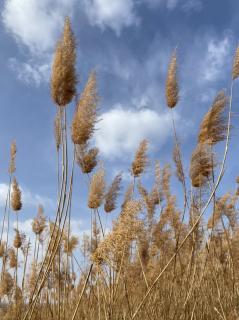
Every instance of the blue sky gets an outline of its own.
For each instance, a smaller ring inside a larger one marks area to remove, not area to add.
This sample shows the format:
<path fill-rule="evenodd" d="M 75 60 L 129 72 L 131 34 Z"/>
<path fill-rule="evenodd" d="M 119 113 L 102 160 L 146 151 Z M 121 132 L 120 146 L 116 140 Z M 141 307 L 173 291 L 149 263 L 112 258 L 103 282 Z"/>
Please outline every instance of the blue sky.
<path fill-rule="evenodd" d="M 232 62 L 239 36 L 239 2 L 233 0 L 55 0 L 0 0 L 1 23 L 0 34 L 0 70 L 1 106 L 0 129 L 0 203 L 3 203 L 8 177 L 7 172 L 11 140 L 16 139 L 18 148 L 16 176 L 23 190 L 24 200 L 21 220 L 26 230 L 25 220 L 29 229 L 30 220 L 35 214 L 38 203 L 42 202 L 49 217 L 54 213 L 54 200 L 56 192 L 56 156 L 53 132 L 53 123 L 56 109 L 50 97 L 49 83 L 52 58 L 57 39 L 61 33 L 65 15 L 70 16 L 78 45 L 78 59 L 77 68 L 80 82 L 78 87 L 79 93 L 83 88 L 88 74 L 92 69 L 96 70 L 99 86 L 101 119 L 93 141 L 101 150 L 101 159 L 105 162 L 108 181 L 121 169 L 126 170 L 125 179 L 126 184 L 128 177 L 127 171 L 140 140 L 147 137 L 150 141 L 150 154 L 153 159 L 159 159 L 163 164 L 171 160 L 172 148 L 172 139 L 170 115 L 165 103 L 164 87 L 169 59 L 175 47 L 178 46 L 180 101 L 174 112 L 178 132 L 182 146 L 185 171 L 189 171 L 190 156 L 196 143 L 196 139 L 200 122 L 217 92 L 224 88 L 228 92 Z M 238 116 L 237 107 L 239 84 L 235 85 L 233 122 L 234 127 L 229 156 L 224 183 L 229 190 L 235 187 L 234 179 L 238 172 Z M 87 229 L 88 214 L 85 208 L 86 203 L 84 181 L 78 170 L 76 174 L 76 184 L 73 216 L 77 223 Z M 69 125 L 74 109 L 74 105 L 67 106 Z"/>

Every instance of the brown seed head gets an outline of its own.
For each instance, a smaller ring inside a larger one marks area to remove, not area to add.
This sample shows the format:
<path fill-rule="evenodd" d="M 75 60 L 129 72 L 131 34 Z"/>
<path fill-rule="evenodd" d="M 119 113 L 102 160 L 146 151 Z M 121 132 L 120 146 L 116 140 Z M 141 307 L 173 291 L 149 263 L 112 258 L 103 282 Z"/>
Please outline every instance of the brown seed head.
<path fill-rule="evenodd" d="M 75 67 L 76 55 L 76 47 L 74 35 L 72 31 L 71 26 L 70 20 L 67 16 L 65 22 L 63 34 L 61 38 L 58 42 L 55 53 L 54 60 L 52 68 L 51 87 L 51 93 L 53 101 L 58 105 L 63 107 L 70 103 L 72 99 L 76 93 L 76 86 L 77 80 Z"/>
<path fill-rule="evenodd" d="M 21 192 L 18 184 L 15 177 L 14 177 L 12 186 L 11 203 L 12 208 L 14 211 L 18 211 L 21 210 L 22 206 L 21 197 Z"/>
<path fill-rule="evenodd" d="M 133 183 L 131 183 L 126 190 L 124 197 L 124 198 L 123 202 L 121 206 L 122 210 L 124 209 L 128 201 L 129 202 L 131 199 L 132 201 L 133 190 L 134 188 Z"/>
<path fill-rule="evenodd" d="M 71 238 L 65 237 L 64 240 L 64 252 L 68 254 L 69 256 L 72 255 L 73 251 L 75 250 L 79 243 L 79 241 L 78 237 L 74 236 L 69 237 Z"/>
<path fill-rule="evenodd" d="M 90 186 L 88 201 L 88 207 L 92 209 L 97 209 L 102 203 L 104 195 L 105 187 L 105 183 L 104 179 L 105 173 L 103 169 L 100 169 L 99 171 L 94 174 L 91 181 Z"/>
<path fill-rule="evenodd" d="M 234 59 L 233 67 L 232 76 L 232 77 L 234 81 L 237 77 L 238 79 L 239 73 L 239 47 L 237 47 Z"/>
<path fill-rule="evenodd" d="M 7 253 L 8 255 L 9 260 L 9 264 L 10 268 L 16 268 L 17 264 L 17 258 L 16 253 L 14 249 L 15 248 L 9 248 Z"/>
<path fill-rule="evenodd" d="M 44 210 L 42 205 L 39 205 L 37 215 L 33 220 L 32 224 L 32 228 L 33 232 L 37 235 L 39 235 L 43 232 L 46 227 L 46 218 L 44 214 Z"/>
<path fill-rule="evenodd" d="M 9 173 L 12 174 L 16 171 L 16 167 L 15 162 L 17 150 L 16 145 L 16 141 L 14 140 L 11 145 L 10 154 L 10 158 Z"/>
<path fill-rule="evenodd" d="M 144 171 L 147 164 L 147 157 L 146 153 L 148 148 L 148 142 L 145 138 L 140 144 L 138 150 L 136 151 L 135 158 L 132 164 L 132 173 L 134 176 L 135 177 L 139 177 Z"/>
<path fill-rule="evenodd" d="M 222 141 L 226 138 L 227 128 L 227 122 L 225 117 L 224 112 L 227 102 L 227 98 L 223 90 L 217 94 L 217 95 L 212 105 L 212 106 L 205 116 L 201 124 L 198 138 L 198 142 L 202 144 L 205 143 L 212 145 L 216 144 L 218 142 Z"/>
<path fill-rule="evenodd" d="M 15 233 L 16 233 L 15 236 L 13 244 L 16 249 L 19 249 L 21 247 L 22 243 L 22 239 L 20 233 L 18 229 L 14 229 Z"/>
<path fill-rule="evenodd" d="M 167 104 L 169 108 L 174 108 L 176 105 L 178 101 L 179 97 L 179 91 L 177 79 L 177 56 L 176 51 L 175 51 L 172 56 L 168 69 L 168 72 L 166 84 L 166 96 Z"/>
<path fill-rule="evenodd" d="M 212 170 L 215 164 L 214 155 L 212 154 L 210 146 L 206 144 L 198 144 L 196 148 L 192 154 L 190 168 L 190 174 L 192 185 L 195 187 L 202 187 L 210 178 L 212 174 Z"/>
<path fill-rule="evenodd" d="M 114 224 L 113 229 L 99 244 L 92 256 L 92 260 L 98 265 L 104 262 L 107 262 L 111 264 L 118 260 L 122 255 L 130 242 L 135 239 L 138 233 L 141 228 L 141 224 L 137 218 L 137 215 L 141 209 L 142 205 L 140 201 L 128 201 L 116 222 Z"/>
<path fill-rule="evenodd" d="M 98 100 L 97 87 L 96 76 L 95 72 L 91 72 L 89 76 L 88 81 L 80 98 L 74 117 L 72 123 L 72 140 L 74 144 L 85 145 L 87 144 L 88 140 L 92 137 L 97 119 L 97 104 Z"/>
<path fill-rule="evenodd" d="M 76 153 L 77 161 L 80 166 L 83 173 L 90 173 L 96 167 L 97 163 L 97 156 L 99 152 L 99 149 L 97 148 L 92 148 L 87 151 L 85 148 L 85 146 L 77 145 L 76 146 Z"/>
<path fill-rule="evenodd" d="M 0 287 L 0 295 L 1 299 L 4 295 L 9 295 L 14 285 L 14 282 L 12 277 L 10 273 L 5 271 L 1 274 Z"/>
<path fill-rule="evenodd" d="M 106 194 L 105 199 L 105 203 L 104 208 L 105 212 L 109 213 L 110 212 L 116 209 L 116 201 L 121 187 L 122 175 L 120 174 L 118 174 L 114 179 Z"/>

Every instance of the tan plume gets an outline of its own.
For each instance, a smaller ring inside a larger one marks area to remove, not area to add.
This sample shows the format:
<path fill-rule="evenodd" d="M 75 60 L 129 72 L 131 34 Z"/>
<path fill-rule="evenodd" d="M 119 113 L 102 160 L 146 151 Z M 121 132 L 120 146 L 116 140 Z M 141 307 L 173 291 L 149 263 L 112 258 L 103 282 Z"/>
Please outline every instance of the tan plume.
<path fill-rule="evenodd" d="M 179 91 L 177 77 L 177 56 L 176 49 L 172 56 L 169 64 L 167 77 L 166 84 L 166 96 L 167 104 L 169 108 L 174 108 L 178 102 L 179 96 Z"/>
<path fill-rule="evenodd" d="M 77 107 L 75 113 L 72 123 L 72 140 L 74 144 L 84 145 L 87 144 L 88 140 L 92 137 L 97 119 L 97 104 L 98 100 L 97 87 L 96 76 L 95 72 L 91 72 L 88 79 L 87 83 L 82 94 L 81 94 L 79 102 Z"/>
<path fill-rule="evenodd" d="M 105 212 L 109 213 L 109 212 L 113 211 L 116 207 L 116 201 L 121 187 L 122 175 L 120 174 L 118 174 L 114 179 L 106 194 L 105 199 L 105 203 L 104 208 Z"/>
<path fill-rule="evenodd" d="M 234 80 L 237 78 L 238 78 L 239 74 L 239 47 L 237 47 L 234 59 L 232 74 L 233 81 Z"/>
<path fill-rule="evenodd" d="M 210 109 L 206 114 L 201 124 L 198 138 L 198 142 L 202 144 L 202 143 L 206 143 L 210 145 L 214 145 L 218 142 L 222 141 L 226 138 L 227 126 L 227 122 L 224 113 L 227 101 L 227 98 L 224 92 L 225 91 L 220 91 L 217 95 Z"/>
<path fill-rule="evenodd" d="M 18 211 L 21 210 L 22 206 L 21 195 L 21 191 L 17 182 L 16 178 L 14 177 L 12 186 L 11 203 L 12 208 L 14 211 Z"/>
<path fill-rule="evenodd" d="M 146 167 L 147 163 L 147 157 L 146 153 L 148 148 L 148 142 L 145 138 L 144 140 L 142 140 L 136 152 L 134 160 L 132 164 L 132 173 L 134 177 L 137 177 L 141 175 L 144 171 Z"/>
<path fill-rule="evenodd" d="M 70 103 L 72 99 L 76 93 L 76 86 L 77 80 L 75 67 L 76 55 L 76 47 L 74 35 L 72 31 L 71 26 L 70 20 L 67 16 L 65 22 L 63 34 L 61 38 L 58 42 L 55 53 L 54 60 L 52 68 L 51 85 L 51 93 L 53 101 L 58 105 L 62 107 Z"/>
<path fill-rule="evenodd" d="M 90 185 L 89 195 L 88 200 L 88 204 L 89 208 L 93 209 L 97 209 L 102 203 L 104 195 L 105 187 L 105 181 L 104 179 L 105 173 L 103 169 L 101 169 L 95 173 L 92 178 Z"/>

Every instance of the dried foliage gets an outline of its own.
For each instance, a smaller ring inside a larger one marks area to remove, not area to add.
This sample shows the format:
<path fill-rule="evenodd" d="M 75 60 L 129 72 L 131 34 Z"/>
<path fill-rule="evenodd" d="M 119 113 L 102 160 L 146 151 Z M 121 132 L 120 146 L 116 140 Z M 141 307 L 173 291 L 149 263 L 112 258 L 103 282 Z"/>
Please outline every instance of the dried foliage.
<path fill-rule="evenodd" d="M 41 204 L 32 222 L 33 239 L 19 230 L 18 214 L 16 217 L 16 229 L 12 228 L 11 207 L 15 212 L 22 208 L 20 187 L 12 175 L 15 171 L 16 145 L 14 141 L 11 147 L 11 159 L 9 167 L 9 187 L 1 217 L 0 246 L 0 320 L 77 320 L 122 319 L 127 320 L 146 319 L 213 320 L 217 319 L 230 320 L 239 319 L 238 299 L 239 295 L 239 210 L 238 206 L 239 190 L 239 178 L 233 178 L 235 191 L 227 191 L 228 180 L 222 180 L 225 172 L 230 129 L 231 110 L 226 116 L 227 97 L 223 91 L 219 92 L 201 124 L 196 147 L 192 154 L 189 173 L 187 168 L 188 164 L 182 162 L 184 149 L 179 145 L 175 125 L 172 119 L 175 146 L 172 159 L 168 160 L 161 150 L 163 165 L 156 161 L 155 168 L 151 167 L 147 152 L 148 142 L 144 139 L 140 144 L 130 169 L 131 175 L 118 174 L 106 189 L 106 174 L 98 159 L 100 152 L 94 145 L 93 135 L 98 116 L 97 109 L 98 98 L 95 73 L 91 73 L 77 104 L 72 124 L 71 133 L 74 145 L 69 148 L 69 143 L 66 106 L 76 94 L 76 74 L 75 70 L 76 46 L 69 19 L 67 17 L 62 37 L 58 44 L 53 63 L 51 88 L 53 101 L 58 105 L 55 123 L 55 134 L 57 154 L 57 199 L 54 218 L 49 205 L 51 221 L 47 219 Z M 170 62 L 166 87 L 167 107 L 174 108 L 179 100 L 177 77 L 177 59 L 175 51 Z M 232 84 L 239 74 L 239 61 L 237 48 L 232 74 Z M 91 212 L 89 229 L 84 221 L 85 210 Z M 176 167 L 177 180 L 170 168 L 173 160 Z M 78 229 L 78 219 L 82 220 L 87 230 L 83 234 L 81 223 Z M 111 177 L 114 170 L 109 161 L 106 165 Z M 225 139 L 224 151 L 215 145 Z M 80 187 L 80 203 L 73 201 Z M 119 191 L 126 183 L 125 178 L 129 178 L 122 197 Z M 80 176 L 75 170 L 75 160 L 81 168 Z M 229 111 L 234 100 L 230 95 Z M 104 211 L 112 214 L 103 216 Z M 88 198 L 84 201 L 86 190 Z"/>

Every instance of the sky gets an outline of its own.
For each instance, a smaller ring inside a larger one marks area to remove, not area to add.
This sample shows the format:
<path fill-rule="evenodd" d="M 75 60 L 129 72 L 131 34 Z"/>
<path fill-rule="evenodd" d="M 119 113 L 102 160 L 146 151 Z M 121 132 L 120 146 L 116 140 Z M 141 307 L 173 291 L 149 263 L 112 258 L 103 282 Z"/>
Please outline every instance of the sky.
<path fill-rule="evenodd" d="M 0 71 L 0 103 L 1 107 L 0 128 L 0 212 L 3 212 L 8 180 L 8 168 L 10 144 L 15 138 L 17 143 L 17 167 L 16 176 L 23 191 L 23 209 L 20 215 L 20 228 L 30 232 L 32 219 L 36 213 L 38 204 L 43 204 L 47 217 L 54 217 L 57 177 L 56 179 L 56 154 L 53 130 L 53 125 L 56 109 L 50 97 L 50 82 L 51 66 L 56 42 L 62 31 L 65 16 L 70 16 L 77 41 L 77 70 L 79 82 L 77 90 L 81 93 L 90 71 L 96 70 L 100 99 L 99 107 L 100 118 L 92 143 L 100 149 L 100 158 L 104 163 L 107 173 L 107 181 L 111 181 L 115 174 L 124 169 L 124 185 L 130 182 L 129 167 L 139 143 L 144 137 L 150 141 L 150 154 L 153 164 L 156 158 L 163 164 L 171 162 L 172 146 L 171 116 L 165 101 L 165 82 L 169 60 L 176 46 L 178 55 L 178 75 L 180 91 L 180 102 L 173 111 L 178 135 L 182 148 L 185 170 L 188 175 L 191 152 L 195 148 L 200 122 L 210 106 L 217 92 L 222 89 L 229 93 L 232 61 L 239 37 L 239 2 L 234 0 L 51 0 L 0 0 Z M 238 114 L 239 84 L 236 82 L 233 101 L 233 129 L 226 172 L 223 182 L 229 190 L 235 188 L 235 178 L 238 174 Z M 77 167 L 75 178 L 74 203 L 72 213 L 75 233 L 87 230 L 89 223 L 89 213 L 86 208 L 86 194 L 85 181 Z M 67 107 L 67 112 L 69 127 L 75 106 L 72 104 Z M 152 169 L 148 169 L 147 176 L 151 173 Z"/>

